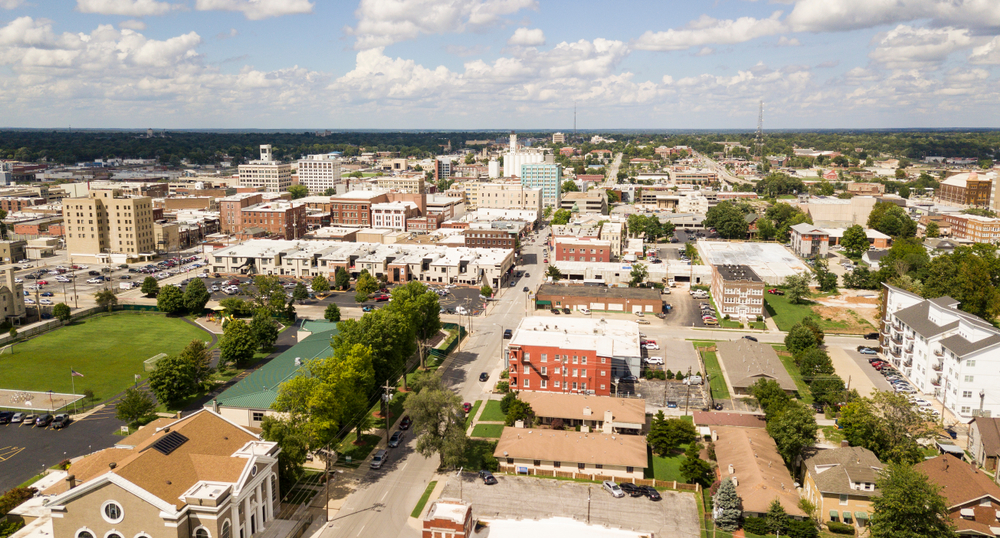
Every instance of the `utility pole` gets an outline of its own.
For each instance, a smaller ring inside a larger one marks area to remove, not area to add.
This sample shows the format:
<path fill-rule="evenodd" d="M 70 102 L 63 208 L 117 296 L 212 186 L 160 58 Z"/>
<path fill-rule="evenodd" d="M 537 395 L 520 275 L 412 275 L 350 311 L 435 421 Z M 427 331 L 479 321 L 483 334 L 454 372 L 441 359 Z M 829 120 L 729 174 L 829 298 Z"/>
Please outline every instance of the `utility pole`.
<path fill-rule="evenodd" d="M 942 392 L 942 396 L 941 401 L 942 403 L 941 420 L 942 427 L 944 423 L 945 409 L 946 404 L 945 403 L 947 393 L 948 383 L 948 379 L 946 375 L 944 377 L 944 389 Z"/>
<path fill-rule="evenodd" d="M 386 439 L 387 445 L 389 440 L 390 414 L 390 406 L 389 404 L 391 396 L 391 389 L 394 388 L 389 385 L 388 379 L 387 379 L 384 386 L 384 393 L 383 397 L 385 409 L 384 417 L 385 419 L 385 425 Z"/>
<path fill-rule="evenodd" d="M 685 411 L 684 415 L 687 416 L 689 411 L 689 395 L 690 387 L 691 369 L 689 365 L 688 371 L 686 387 L 685 402 Z"/>
<path fill-rule="evenodd" d="M 591 502 L 591 486 L 588 486 L 588 494 L 587 515 L 587 522 L 588 526 L 590 524 Z"/>

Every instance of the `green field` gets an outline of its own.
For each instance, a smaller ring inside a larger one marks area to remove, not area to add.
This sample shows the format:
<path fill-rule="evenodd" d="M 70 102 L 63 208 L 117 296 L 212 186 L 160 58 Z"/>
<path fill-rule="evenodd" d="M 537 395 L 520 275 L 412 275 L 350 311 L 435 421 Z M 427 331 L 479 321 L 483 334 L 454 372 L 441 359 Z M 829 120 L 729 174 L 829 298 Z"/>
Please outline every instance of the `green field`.
<path fill-rule="evenodd" d="M 67 393 L 72 391 L 70 372 L 71 368 L 85 376 L 74 378 L 76 394 L 81 394 L 89 388 L 99 401 L 111 398 L 134 383 L 134 375 L 139 374 L 144 379 L 148 377 L 142 362 L 160 353 L 175 355 L 193 340 L 209 340 L 208 333 L 179 319 L 157 314 L 121 313 L 109 316 L 92 317 L 55 330 L 14 345 L 13 354 L 0 354 L 0 369 L 3 373 L 0 388 Z"/>
<path fill-rule="evenodd" d="M 813 306 L 818 304 L 811 301 L 801 304 L 791 304 L 787 296 L 769 295 L 765 297 L 765 305 L 769 315 L 774 319 L 775 323 L 781 331 L 786 331 L 806 317 L 812 317 L 823 331 L 831 333 L 845 333 L 858 334 L 874 329 L 871 323 L 852 310 L 847 310 L 854 322 L 821 318 L 813 309 Z M 826 294 L 815 294 L 812 296 L 820 296 Z"/>
<path fill-rule="evenodd" d="M 644 478 L 655 478 L 656 480 L 685 482 L 680 472 L 680 466 L 684 459 L 684 451 L 688 448 L 688 444 L 682 444 L 676 452 L 670 457 L 664 457 L 654 456 L 651 449 L 647 449 L 648 464 Z"/>
<path fill-rule="evenodd" d="M 786 370 L 796 385 L 799 398 L 802 402 L 808 405 L 812 405 L 813 401 L 810 389 L 803 379 L 800 371 L 798 367 L 791 356 L 779 354 L 778 356 Z M 772 345 L 778 353 L 786 350 L 784 345 Z"/>
<path fill-rule="evenodd" d="M 477 424 L 474 428 L 470 436 L 470 437 L 489 438 L 500 438 L 504 429 L 504 425 L 500 424 Z"/>
<path fill-rule="evenodd" d="M 499 400 L 491 400 L 487 402 L 479 419 L 480 422 L 504 422 L 506 419 L 506 415 L 502 412 Z"/>
<path fill-rule="evenodd" d="M 709 380 L 713 398 L 718 399 L 727 399 L 731 397 L 722 372 L 716 353 L 714 352 L 700 352 L 706 368 L 706 372 L 709 376 Z M 700 346 L 713 346 L 716 342 L 706 341 L 700 341 L 698 342 L 693 342 L 696 348 Z"/>

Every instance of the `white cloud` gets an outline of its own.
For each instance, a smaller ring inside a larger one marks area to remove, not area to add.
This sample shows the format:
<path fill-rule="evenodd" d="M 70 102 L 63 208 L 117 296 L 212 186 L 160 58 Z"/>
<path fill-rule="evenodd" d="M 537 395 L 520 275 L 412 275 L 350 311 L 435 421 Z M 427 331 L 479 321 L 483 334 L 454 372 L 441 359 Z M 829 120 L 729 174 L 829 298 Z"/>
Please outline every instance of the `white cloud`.
<path fill-rule="evenodd" d="M 682 50 L 692 47 L 716 44 L 735 44 L 745 42 L 759 37 L 772 35 L 785 31 L 784 25 L 779 19 L 781 12 L 777 10 L 767 19 L 758 19 L 751 17 L 742 17 L 738 19 L 720 20 L 704 15 L 680 29 L 671 29 L 659 32 L 646 31 L 636 42 L 636 48 L 643 50 L 666 51 Z"/>
<path fill-rule="evenodd" d="M 24 4 L 25 0 L 0 0 L 0 9 L 14 9 Z"/>
<path fill-rule="evenodd" d="M 990 41 L 983 45 L 974 48 L 968 59 L 970 63 L 982 65 L 1000 65 L 1000 37 L 995 37 Z"/>
<path fill-rule="evenodd" d="M 184 8 L 180 5 L 152 0 L 77 0 L 76 10 L 83 13 L 94 13 L 106 15 L 120 15 L 134 17 L 155 16 L 165 14 L 172 10 Z"/>
<path fill-rule="evenodd" d="M 808 31 L 815 32 L 851 30 L 925 19 L 930 19 L 933 26 L 964 26 L 972 28 L 987 28 L 1000 26 L 1000 13 L 995 0 L 799 0 L 786 20 L 793 31 Z"/>
<path fill-rule="evenodd" d="M 259 20 L 280 16 L 312 13 L 315 4 L 308 0 L 196 0 L 195 10 L 206 11 L 215 10 L 241 12 L 248 20 Z"/>
<path fill-rule="evenodd" d="M 227 39 L 235 37 L 239 35 L 239 32 L 235 28 L 231 28 L 228 32 L 221 32 L 214 37 L 221 40 L 223 39 Z"/>
<path fill-rule="evenodd" d="M 128 29 L 132 30 L 141 31 L 146 29 L 146 24 L 139 20 L 126 20 L 119 23 L 119 28 L 124 29 Z"/>
<path fill-rule="evenodd" d="M 882 64 L 891 69 L 934 68 L 954 52 L 970 47 L 973 42 L 968 30 L 948 27 L 939 29 L 919 28 L 903 25 L 899 26 L 875 38 L 878 46 L 868 55 L 871 59 Z"/>
<path fill-rule="evenodd" d="M 514 34 L 508 39 L 507 44 L 517 46 L 539 46 L 545 44 L 545 38 L 543 30 L 539 29 L 530 29 L 522 27 L 515 30 Z"/>
<path fill-rule="evenodd" d="M 781 36 L 778 41 L 778 46 L 799 46 L 801 45 L 800 41 L 796 38 L 789 38 L 785 36 Z"/>
<path fill-rule="evenodd" d="M 345 30 L 356 37 L 355 48 L 360 50 L 386 46 L 399 41 L 413 39 L 423 34 L 438 34 L 458 32 L 485 27 L 495 23 L 503 16 L 515 13 L 524 9 L 537 9 L 537 0 L 452 0 L 446 3 L 439 0 L 362 0 L 355 12 L 358 19 L 357 26 Z"/>
<path fill-rule="evenodd" d="M 707 56 L 712 54 L 715 52 L 713 48 L 708 47 L 704 47 L 696 53 L 695 56 Z"/>

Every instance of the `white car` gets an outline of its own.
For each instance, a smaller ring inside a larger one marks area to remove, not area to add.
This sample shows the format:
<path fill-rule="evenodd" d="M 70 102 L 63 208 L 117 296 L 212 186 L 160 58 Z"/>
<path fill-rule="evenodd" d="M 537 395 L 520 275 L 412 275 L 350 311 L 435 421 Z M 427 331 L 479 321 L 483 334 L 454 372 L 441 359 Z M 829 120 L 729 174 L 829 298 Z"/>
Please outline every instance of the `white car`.
<path fill-rule="evenodd" d="M 660 349 L 658 345 L 654 343 L 648 343 L 644 345 L 645 349 L 650 350 L 658 350 Z"/>
<path fill-rule="evenodd" d="M 647 364 L 663 365 L 665 360 L 661 357 L 648 357 L 646 360 Z"/>
<path fill-rule="evenodd" d="M 92 278 L 87 280 L 88 285 L 89 284 L 99 284 L 105 281 L 101 278 Z"/>
<path fill-rule="evenodd" d="M 700 385 L 704 382 L 701 376 L 692 375 L 684 379 L 683 383 L 687 385 Z"/>
<path fill-rule="evenodd" d="M 24 281 L 23 279 L 19 278 L 15 278 L 15 283 L 23 283 Z"/>
<path fill-rule="evenodd" d="M 587 315 L 591 314 L 591 312 L 588 308 L 582 307 L 578 309 L 581 314 Z"/>
<path fill-rule="evenodd" d="M 41 305 L 52 305 L 53 303 L 51 300 L 44 298 L 39 301 Z"/>
<path fill-rule="evenodd" d="M 34 300 L 30 298 L 27 298 L 24 300 L 25 304 L 32 305 L 36 304 Z"/>
<path fill-rule="evenodd" d="M 209 277 L 209 274 L 207 273 L 201 273 L 196 276 L 199 278 L 200 278 L 204 279 Z"/>
<path fill-rule="evenodd" d="M 603 488 L 610 493 L 613 497 L 618 498 L 624 497 L 625 495 L 619 485 L 612 481 L 603 481 Z"/>

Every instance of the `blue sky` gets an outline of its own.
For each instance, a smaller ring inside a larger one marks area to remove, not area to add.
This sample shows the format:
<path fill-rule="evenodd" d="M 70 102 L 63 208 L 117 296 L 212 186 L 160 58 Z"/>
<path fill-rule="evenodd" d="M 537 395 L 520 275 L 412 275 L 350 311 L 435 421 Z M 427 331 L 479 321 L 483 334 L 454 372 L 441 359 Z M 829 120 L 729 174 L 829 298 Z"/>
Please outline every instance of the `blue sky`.
<path fill-rule="evenodd" d="M 758 100 L 765 100 L 765 128 L 999 127 L 1000 2 L 993 0 L 720 0 L 714 2 L 487 0 L 0 0 L 0 127 L 304 128 L 571 129 L 573 102 L 577 102 L 580 129 L 755 128 Z"/>

